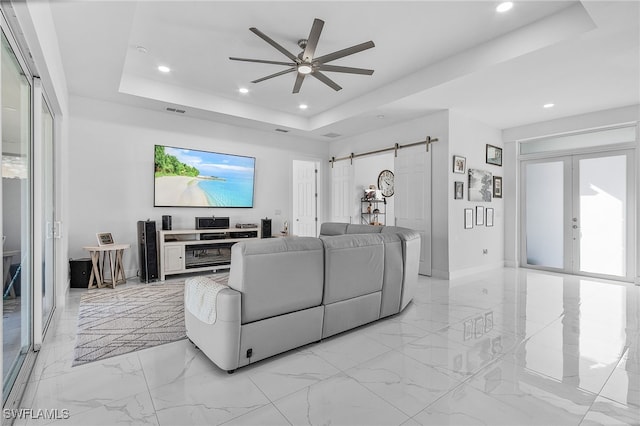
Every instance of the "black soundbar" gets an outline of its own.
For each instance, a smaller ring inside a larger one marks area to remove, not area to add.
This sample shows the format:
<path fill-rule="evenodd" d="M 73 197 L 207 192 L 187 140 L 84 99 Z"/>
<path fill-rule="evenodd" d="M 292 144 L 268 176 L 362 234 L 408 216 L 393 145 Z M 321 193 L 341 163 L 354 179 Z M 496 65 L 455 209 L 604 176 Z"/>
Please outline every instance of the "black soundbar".
<path fill-rule="evenodd" d="M 229 229 L 229 217 L 195 217 L 196 225 L 196 229 Z"/>

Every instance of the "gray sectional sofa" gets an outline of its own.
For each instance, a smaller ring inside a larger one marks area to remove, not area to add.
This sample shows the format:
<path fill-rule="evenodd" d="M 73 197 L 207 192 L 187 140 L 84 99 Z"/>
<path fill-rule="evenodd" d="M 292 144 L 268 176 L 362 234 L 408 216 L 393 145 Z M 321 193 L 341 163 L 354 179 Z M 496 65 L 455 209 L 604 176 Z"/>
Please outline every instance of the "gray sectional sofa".
<path fill-rule="evenodd" d="M 219 367 L 230 372 L 254 362 L 322 339 L 402 311 L 412 299 L 417 281 L 420 250 L 420 237 L 418 233 L 406 228 L 348 224 L 344 223 L 324 223 L 321 228 L 320 238 L 302 237 L 277 238 L 242 242 L 233 245 L 228 286 L 207 283 L 200 277 L 188 279 L 185 285 L 185 320 L 187 336 Z"/>

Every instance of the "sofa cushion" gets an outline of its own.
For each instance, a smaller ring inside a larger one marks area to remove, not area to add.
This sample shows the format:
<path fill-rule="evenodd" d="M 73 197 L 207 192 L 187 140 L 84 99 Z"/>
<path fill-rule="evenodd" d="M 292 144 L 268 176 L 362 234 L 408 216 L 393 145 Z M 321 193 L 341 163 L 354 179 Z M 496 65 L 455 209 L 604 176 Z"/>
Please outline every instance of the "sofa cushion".
<path fill-rule="evenodd" d="M 384 260 L 384 245 L 380 235 L 372 234 L 355 234 L 327 237 L 320 237 L 324 245 L 325 259 L 324 272 L 325 282 L 323 303 L 327 304 L 367 294 L 381 290 L 383 278 Z"/>
<path fill-rule="evenodd" d="M 346 234 L 347 227 L 347 223 L 326 222 L 321 224 L 320 233 L 321 236 L 329 236 L 342 235 Z"/>
<path fill-rule="evenodd" d="M 308 237 L 297 237 L 293 238 L 278 238 L 236 243 L 232 248 L 230 275 L 228 286 L 242 293 L 242 324 L 320 305 L 323 292 L 323 244 L 319 239 Z"/>
<path fill-rule="evenodd" d="M 346 231 L 347 234 L 363 234 L 376 233 L 380 233 L 385 226 L 377 226 L 365 224 L 348 224 Z"/>

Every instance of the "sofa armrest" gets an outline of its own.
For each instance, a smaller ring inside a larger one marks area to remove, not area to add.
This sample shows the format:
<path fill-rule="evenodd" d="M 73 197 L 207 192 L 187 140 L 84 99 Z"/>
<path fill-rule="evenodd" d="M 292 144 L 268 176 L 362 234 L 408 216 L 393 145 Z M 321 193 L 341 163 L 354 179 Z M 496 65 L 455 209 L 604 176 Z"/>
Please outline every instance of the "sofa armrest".
<path fill-rule="evenodd" d="M 403 242 L 404 271 L 400 311 L 402 311 L 414 297 L 417 286 L 419 271 L 421 251 L 421 238 L 419 233 L 415 231 L 411 231 L 398 234 Z"/>
<path fill-rule="evenodd" d="M 218 366 L 225 370 L 233 370 L 238 367 L 240 344 L 241 306 L 241 292 L 228 288 L 218 292 L 215 300 L 217 316 L 214 324 L 208 324 L 200 320 L 185 307 L 185 320 L 186 334 L 191 341 L 202 350 L 202 352 Z"/>

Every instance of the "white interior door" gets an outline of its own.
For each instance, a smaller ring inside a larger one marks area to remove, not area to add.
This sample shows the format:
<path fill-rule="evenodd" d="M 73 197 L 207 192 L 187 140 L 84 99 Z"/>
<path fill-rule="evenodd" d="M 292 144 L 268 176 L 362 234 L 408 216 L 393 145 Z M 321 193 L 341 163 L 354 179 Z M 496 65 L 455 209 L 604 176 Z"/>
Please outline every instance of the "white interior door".
<path fill-rule="evenodd" d="M 348 161 L 343 161 L 332 164 L 331 172 L 331 217 L 330 221 L 334 222 L 351 223 L 353 215 L 354 196 L 353 193 L 354 189 L 353 168 Z"/>
<path fill-rule="evenodd" d="M 317 172 L 318 170 L 317 163 L 313 161 L 305 161 L 293 160 L 293 210 L 292 233 L 298 236 L 309 236 L 313 237 L 317 236 Z"/>
<path fill-rule="evenodd" d="M 400 149 L 396 158 L 394 167 L 395 173 L 395 225 L 414 229 L 420 233 L 422 246 L 421 251 L 419 273 L 423 275 L 431 275 L 431 190 L 431 153 L 427 152 L 424 145 L 420 145 L 413 147 Z"/>

